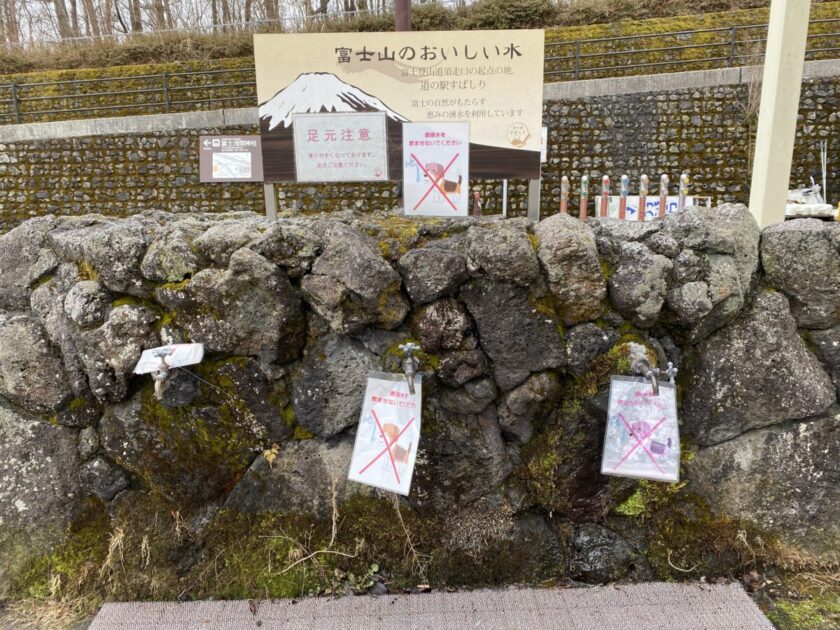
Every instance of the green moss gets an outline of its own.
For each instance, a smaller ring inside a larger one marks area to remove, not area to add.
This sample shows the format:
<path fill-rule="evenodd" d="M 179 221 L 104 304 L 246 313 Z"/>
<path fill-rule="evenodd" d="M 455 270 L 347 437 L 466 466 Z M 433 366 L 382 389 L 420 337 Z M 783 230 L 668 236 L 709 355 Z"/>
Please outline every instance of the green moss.
<path fill-rule="evenodd" d="M 91 589 L 96 578 L 90 569 L 94 566 L 100 566 L 104 560 L 107 553 L 107 545 L 110 522 L 104 505 L 96 499 L 88 499 L 77 517 L 68 528 L 64 542 L 50 553 L 32 559 L 28 566 L 12 579 L 12 590 L 14 597 L 20 599 L 29 598 L 37 600 L 43 600 L 65 597 L 74 597 Z"/>
<path fill-rule="evenodd" d="M 88 280 L 97 281 L 101 278 L 99 273 L 92 264 L 83 260 L 76 263 L 77 271 L 80 280 Z"/>
<path fill-rule="evenodd" d="M 409 343 L 413 343 L 418 346 L 420 346 L 419 340 L 409 337 L 407 337 L 394 343 L 385 350 L 381 356 L 381 362 L 383 370 L 394 372 L 402 372 L 402 361 L 405 357 L 405 353 L 400 348 L 400 346 Z M 420 361 L 419 371 L 437 371 L 440 366 L 440 357 L 433 353 L 428 353 L 420 349 L 414 352 L 414 356 Z"/>
<path fill-rule="evenodd" d="M 46 274 L 41 276 L 32 282 L 29 286 L 30 290 L 34 290 L 41 286 L 42 286 L 50 282 L 56 276 L 53 274 Z"/>
<path fill-rule="evenodd" d="M 539 250 L 540 242 L 538 237 L 534 234 L 529 232 L 528 237 L 532 248 L 535 252 Z"/>
<path fill-rule="evenodd" d="M 312 432 L 300 425 L 296 425 L 294 428 L 293 438 L 296 440 L 303 440 L 312 439 L 316 437 Z"/>
<path fill-rule="evenodd" d="M 189 277 L 181 281 L 166 283 L 159 285 L 160 289 L 176 291 L 181 291 L 185 289 L 189 284 L 191 280 Z"/>
<path fill-rule="evenodd" d="M 776 600 L 774 609 L 768 612 L 768 617 L 776 626 L 780 630 L 830 630 L 837 627 L 837 623 L 840 618 L 840 593 L 834 592 L 829 592 L 800 601 Z"/>
<path fill-rule="evenodd" d="M 600 266 L 602 274 L 605 280 L 609 280 L 614 272 L 610 264 L 604 259 L 600 259 Z"/>
<path fill-rule="evenodd" d="M 541 294 L 534 291 L 529 292 L 528 297 L 529 305 L 539 314 L 553 323 L 558 334 L 562 336 L 565 332 L 559 306 L 556 298 L 551 291 L 546 290 Z"/>

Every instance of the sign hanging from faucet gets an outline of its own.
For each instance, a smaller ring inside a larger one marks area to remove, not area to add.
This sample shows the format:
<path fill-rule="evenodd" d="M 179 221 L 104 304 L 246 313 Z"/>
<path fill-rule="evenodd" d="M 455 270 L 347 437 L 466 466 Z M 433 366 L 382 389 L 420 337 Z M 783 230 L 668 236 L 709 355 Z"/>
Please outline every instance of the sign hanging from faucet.
<path fill-rule="evenodd" d="M 605 435 L 601 474 L 675 482 L 679 481 L 680 447 L 676 403 L 676 390 L 674 384 L 658 381 L 658 394 L 654 393 L 649 380 L 635 377 L 613 376 L 611 381 L 607 428 Z"/>
<path fill-rule="evenodd" d="M 374 372 L 369 374 L 362 410 L 347 479 L 404 495 L 409 494 L 416 457 L 421 427 L 422 375 L 418 373 L 414 378 L 414 394 L 410 394 L 408 381 L 403 374 Z"/>

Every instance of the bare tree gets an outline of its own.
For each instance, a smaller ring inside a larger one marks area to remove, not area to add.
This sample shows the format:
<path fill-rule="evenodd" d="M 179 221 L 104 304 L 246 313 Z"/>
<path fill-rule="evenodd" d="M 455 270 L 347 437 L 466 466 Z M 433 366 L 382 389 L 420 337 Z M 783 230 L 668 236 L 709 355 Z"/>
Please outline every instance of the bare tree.
<path fill-rule="evenodd" d="M 131 32 L 142 32 L 143 30 L 141 9 L 140 0 L 129 0 L 129 7 L 131 27 Z"/>
<path fill-rule="evenodd" d="M 55 9 L 55 15 L 57 23 L 59 36 L 63 39 L 67 39 L 73 36 L 70 22 L 70 18 L 64 0 L 53 0 L 53 4 Z"/>
<path fill-rule="evenodd" d="M 102 34 L 102 30 L 100 26 L 100 20 L 98 12 L 94 4 L 93 0 L 82 0 L 89 31 L 94 37 L 99 38 Z"/>

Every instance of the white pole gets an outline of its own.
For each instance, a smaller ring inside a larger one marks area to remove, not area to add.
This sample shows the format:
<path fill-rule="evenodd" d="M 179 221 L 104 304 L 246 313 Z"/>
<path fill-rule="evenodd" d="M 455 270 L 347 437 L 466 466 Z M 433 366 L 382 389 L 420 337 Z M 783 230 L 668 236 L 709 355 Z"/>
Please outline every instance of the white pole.
<path fill-rule="evenodd" d="M 508 182 L 507 178 L 502 180 L 503 190 L 502 209 L 503 217 L 507 219 L 508 213 Z"/>
<path fill-rule="evenodd" d="M 784 221 L 797 119 L 809 20 L 810 0 L 772 0 L 771 4 L 763 76 L 749 208 L 761 228 Z"/>

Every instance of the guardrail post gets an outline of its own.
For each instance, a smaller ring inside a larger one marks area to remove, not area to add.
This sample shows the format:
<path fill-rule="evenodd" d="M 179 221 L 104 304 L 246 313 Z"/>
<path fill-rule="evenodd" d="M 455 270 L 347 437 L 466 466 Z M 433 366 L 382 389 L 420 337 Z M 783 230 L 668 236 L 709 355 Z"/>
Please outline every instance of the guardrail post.
<path fill-rule="evenodd" d="M 21 114 L 19 104 L 18 92 L 18 88 L 16 84 L 12 83 L 11 86 L 11 102 L 16 124 L 21 124 Z"/>
<path fill-rule="evenodd" d="M 737 27 L 734 26 L 730 28 L 730 46 L 728 63 L 728 67 L 734 67 L 735 60 L 736 44 L 737 41 L 736 32 Z"/>
<path fill-rule="evenodd" d="M 574 64 L 574 79 L 577 80 L 580 78 L 580 59 L 581 45 L 580 40 L 576 40 L 576 46 Z"/>
<path fill-rule="evenodd" d="M 165 101 L 165 109 L 166 113 L 171 113 L 171 104 L 169 88 L 169 77 L 168 73 L 163 73 L 162 77 L 163 85 L 163 89 Z"/>

